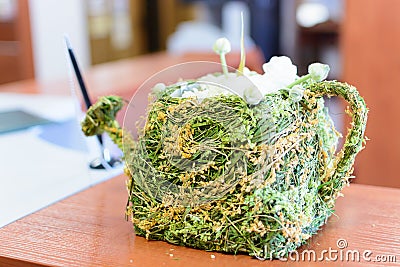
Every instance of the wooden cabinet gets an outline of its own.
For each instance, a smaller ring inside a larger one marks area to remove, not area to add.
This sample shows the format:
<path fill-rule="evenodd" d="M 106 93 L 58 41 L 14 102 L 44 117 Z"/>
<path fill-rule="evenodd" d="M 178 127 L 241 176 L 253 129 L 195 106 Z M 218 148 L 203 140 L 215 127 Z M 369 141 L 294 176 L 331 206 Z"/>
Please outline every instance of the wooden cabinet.
<path fill-rule="evenodd" d="M 26 79 L 33 78 L 34 74 L 30 29 L 28 0 L 16 0 L 14 1 L 8 1 L 9 14 L 3 14 L 0 18 L 0 84 Z"/>
<path fill-rule="evenodd" d="M 370 184 L 396 187 L 400 187 L 399 171 L 400 157 L 400 73 L 400 17 L 397 13 L 400 9 L 400 0 L 386 0 L 382 1 L 370 0 L 352 0 L 345 2 L 345 20 L 343 24 L 341 41 L 343 56 L 343 79 L 357 87 L 364 98 L 370 110 L 366 134 L 371 140 L 367 142 L 366 149 L 360 153 L 356 161 L 356 183 Z"/>
<path fill-rule="evenodd" d="M 91 54 L 91 60 L 92 64 L 97 64 L 143 54 L 147 52 L 145 20 L 145 9 L 146 1 L 140 0 L 86 0 L 87 20 Z"/>
<path fill-rule="evenodd" d="M 180 22 L 193 19 L 195 16 L 195 5 L 188 3 L 184 3 L 179 0 L 85 0 L 86 5 L 91 55 L 91 61 L 93 65 L 97 64 L 159 51 L 166 49 L 166 43 L 168 36 L 174 32 L 176 27 Z"/>

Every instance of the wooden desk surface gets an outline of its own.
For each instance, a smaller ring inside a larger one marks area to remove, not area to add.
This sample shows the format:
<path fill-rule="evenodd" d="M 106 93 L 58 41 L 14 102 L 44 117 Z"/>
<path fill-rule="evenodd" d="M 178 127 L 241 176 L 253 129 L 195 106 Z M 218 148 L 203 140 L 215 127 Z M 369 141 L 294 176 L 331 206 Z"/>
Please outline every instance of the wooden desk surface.
<path fill-rule="evenodd" d="M 245 255 L 229 255 L 175 246 L 165 242 L 149 241 L 134 235 L 132 224 L 124 220 L 124 212 L 127 196 L 125 185 L 125 176 L 121 175 L 57 203 L 0 229 L 0 266 L 151 266 L 261 266 L 320 266 L 328 261 L 282 262 L 278 260 L 263 262 Z M 336 214 L 330 218 L 327 225 L 303 249 L 315 250 L 317 256 L 322 250 L 337 249 L 337 241 L 344 238 L 348 245 L 343 251 L 357 250 L 361 256 L 360 262 L 337 261 L 331 264 L 336 266 L 345 265 L 358 265 L 379 266 L 379 262 L 372 262 L 379 257 L 395 257 L 396 262 L 386 263 L 388 267 L 400 263 L 400 189 L 395 189 L 354 184 L 344 190 L 345 197 L 338 200 Z M 371 250 L 369 263 L 361 257 L 365 250 Z"/>

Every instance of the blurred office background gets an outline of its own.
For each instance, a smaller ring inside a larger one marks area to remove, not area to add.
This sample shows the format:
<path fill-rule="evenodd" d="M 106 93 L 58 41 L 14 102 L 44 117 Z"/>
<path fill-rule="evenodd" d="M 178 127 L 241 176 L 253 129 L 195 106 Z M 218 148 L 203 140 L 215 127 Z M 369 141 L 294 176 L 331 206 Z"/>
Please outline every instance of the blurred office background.
<path fill-rule="evenodd" d="M 255 44 L 262 52 L 265 60 L 274 55 L 284 54 L 290 56 L 303 73 L 310 62 L 320 60 L 332 65 L 333 71 L 332 75 L 338 77 L 341 71 L 340 56 L 338 49 L 338 31 L 343 15 L 343 0 L 252 0 L 238 1 L 216 0 L 76 0 L 62 1 L 39 0 L 0 0 L 0 46 L 1 66 L 0 83 L 35 77 L 40 80 L 45 81 L 63 77 L 65 73 L 63 38 L 64 33 L 69 36 L 80 58 L 80 63 L 86 68 L 92 65 L 164 50 L 174 53 L 195 52 L 210 52 L 212 43 L 216 37 L 227 36 L 231 41 L 234 48 L 238 48 L 240 35 L 240 13 L 244 12 L 245 28 L 248 36 L 247 48 Z"/>
<path fill-rule="evenodd" d="M 239 1 L 217 0 L 83 0 L 0 0 L 0 84 L 29 79 L 45 82 L 65 78 L 66 72 L 64 34 L 69 36 L 77 54 L 81 67 L 85 70 L 97 65 L 153 53 L 212 53 L 211 46 L 216 37 L 226 36 L 231 40 L 234 50 L 238 48 L 240 32 L 240 12 L 244 14 L 247 49 L 256 49 L 263 62 L 274 55 L 288 55 L 299 68 L 299 74 L 305 74 L 308 64 L 317 61 L 329 64 L 331 68 L 330 79 L 344 80 L 357 86 L 371 110 L 367 131 L 370 141 L 367 149 L 358 157 L 355 174 L 359 177 L 355 181 L 360 183 L 400 187 L 396 166 L 400 158 L 400 142 L 398 138 L 398 96 L 396 87 L 400 84 L 400 55 L 397 50 L 400 45 L 400 19 L 396 11 L 400 9 L 400 0 L 247 0 Z M 334 113 L 341 118 L 343 107 L 341 103 L 335 100 L 330 104 Z"/>

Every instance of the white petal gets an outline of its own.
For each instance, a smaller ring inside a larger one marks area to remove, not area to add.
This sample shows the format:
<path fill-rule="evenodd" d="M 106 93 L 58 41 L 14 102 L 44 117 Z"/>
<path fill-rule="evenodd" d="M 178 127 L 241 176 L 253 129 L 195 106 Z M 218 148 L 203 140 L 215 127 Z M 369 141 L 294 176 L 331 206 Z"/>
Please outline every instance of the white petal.
<path fill-rule="evenodd" d="M 182 98 L 197 98 L 197 97 L 196 93 L 189 91 L 184 91 L 182 95 Z"/>
<path fill-rule="evenodd" d="M 281 84 L 285 87 L 295 81 L 297 77 L 297 66 L 293 65 L 289 57 L 283 56 L 275 56 L 270 59 L 271 60 L 263 65 L 264 75 L 273 80 L 277 83 Z"/>

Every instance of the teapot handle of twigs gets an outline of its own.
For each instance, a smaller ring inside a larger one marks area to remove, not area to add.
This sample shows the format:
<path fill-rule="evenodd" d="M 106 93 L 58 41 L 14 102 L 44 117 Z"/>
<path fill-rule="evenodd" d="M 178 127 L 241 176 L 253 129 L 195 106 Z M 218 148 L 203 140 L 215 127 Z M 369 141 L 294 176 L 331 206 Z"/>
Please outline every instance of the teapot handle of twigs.
<path fill-rule="evenodd" d="M 335 168 L 331 176 L 325 180 L 319 189 L 320 196 L 329 198 L 339 192 L 347 182 L 353 169 L 353 166 L 356 155 L 363 149 L 364 136 L 367 120 L 368 110 L 364 101 L 355 87 L 345 83 L 334 81 L 325 81 L 323 82 L 315 83 L 309 86 L 310 92 L 316 96 L 314 97 L 331 96 L 339 96 L 348 102 L 350 109 L 349 115 L 351 116 L 352 120 L 349 130 L 342 148 L 337 154 L 334 162 Z"/>
<path fill-rule="evenodd" d="M 91 136 L 103 134 L 105 131 L 109 135 L 113 142 L 123 151 L 123 130 L 120 126 L 116 119 L 117 112 L 123 107 L 124 101 L 121 97 L 117 96 L 103 96 L 94 104 L 87 110 L 85 117 L 81 123 L 81 127 L 83 132 L 86 136 Z"/>

